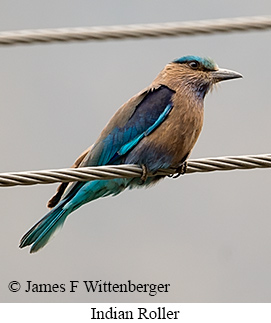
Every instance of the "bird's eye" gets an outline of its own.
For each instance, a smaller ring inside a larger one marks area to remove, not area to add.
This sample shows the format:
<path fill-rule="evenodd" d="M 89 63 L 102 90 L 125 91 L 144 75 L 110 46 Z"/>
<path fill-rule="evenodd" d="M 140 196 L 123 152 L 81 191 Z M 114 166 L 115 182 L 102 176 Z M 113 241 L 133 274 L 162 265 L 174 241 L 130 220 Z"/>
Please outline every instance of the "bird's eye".
<path fill-rule="evenodd" d="M 193 69 L 197 69 L 199 66 L 199 62 L 195 61 L 191 61 L 189 64 L 189 66 Z"/>

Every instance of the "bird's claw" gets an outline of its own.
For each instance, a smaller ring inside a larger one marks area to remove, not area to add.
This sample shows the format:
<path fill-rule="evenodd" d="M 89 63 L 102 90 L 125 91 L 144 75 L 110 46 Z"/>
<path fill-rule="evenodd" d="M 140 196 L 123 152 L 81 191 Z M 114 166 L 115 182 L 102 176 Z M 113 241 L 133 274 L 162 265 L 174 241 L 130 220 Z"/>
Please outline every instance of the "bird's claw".
<path fill-rule="evenodd" d="M 141 165 L 142 169 L 142 172 L 140 185 L 142 185 L 146 182 L 148 175 L 149 172 L 147 166 L 143 164 Z"/>
<path fill-rule="evenodd" d="M 185 174 L 187 170 L 187 161 L 185 161 L 182 165 L 177 168 L 176 167 L 176 171 L 175 174 L 168 175 L 168 177 L 174 178 L 175 179 L 179 177 L 180 176 Z"/>

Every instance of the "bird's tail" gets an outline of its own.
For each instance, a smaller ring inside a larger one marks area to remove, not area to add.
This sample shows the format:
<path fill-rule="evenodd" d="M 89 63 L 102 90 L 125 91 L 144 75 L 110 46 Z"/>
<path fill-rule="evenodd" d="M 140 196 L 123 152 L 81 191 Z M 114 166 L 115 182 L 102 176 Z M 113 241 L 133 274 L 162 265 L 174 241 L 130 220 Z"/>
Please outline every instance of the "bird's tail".
<path fill-rule="evenodd" d="M 48 242 L 62 227 L 66 218 L 70 212 L 66 209 L 63 209 L 63 205 L 65 201 L 61 202 L 54 208 L 49 212 L 37 223 L 22 237 L 20 243 L 19 247 L 22 248 L 27 246 L 33 244 L 30 250 L 31 253 L 37 252 L 37 251 L 45 246 Z"/>
<path fill-rule="evenodd" d="M 117 195 L 127 187 L 131 180 L 120 178 L 121 179 L 107 180 L 98 180 L 84 183 L 78 182 L 66 197 L 61 201 L 37 223 L 22 237 L 19 246 L 21 248 L 28 246 L 32 244 L 30 251 L 32 253 L 37 251 L 45 246 L 49 241 L 62 227 L 68 215 L 84 204 L 98 198 L 110 195 Z M 80 190 L 83 186 L 85 189 Z"/>

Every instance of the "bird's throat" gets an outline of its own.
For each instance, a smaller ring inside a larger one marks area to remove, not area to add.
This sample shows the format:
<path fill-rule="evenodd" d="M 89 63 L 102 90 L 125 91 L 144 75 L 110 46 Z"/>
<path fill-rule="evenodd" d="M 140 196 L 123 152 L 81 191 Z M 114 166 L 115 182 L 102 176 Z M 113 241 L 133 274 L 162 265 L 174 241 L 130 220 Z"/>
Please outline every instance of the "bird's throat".
<path fill-rule="evenodd" d="M 197 99 L 202 100 L 203 100 L 210 89 L 210 84 L 208 83 L 195 83 L 194 85 L 193 83 L 193 88 L 192 90 L 195 95 L 196 95 Z"/>

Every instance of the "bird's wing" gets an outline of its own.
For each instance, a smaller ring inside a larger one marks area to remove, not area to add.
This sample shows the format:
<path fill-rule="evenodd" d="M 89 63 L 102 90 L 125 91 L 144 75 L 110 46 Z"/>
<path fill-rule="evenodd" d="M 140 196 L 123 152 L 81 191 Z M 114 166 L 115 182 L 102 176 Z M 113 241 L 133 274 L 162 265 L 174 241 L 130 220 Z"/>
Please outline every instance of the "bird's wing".
<path fill-rule="evenodd" d="M 172 95 L 176 92 L 161 84 L 159 87 L 149 89 L 144 93 L 143 93 L 141 101 L 134 105 L 124 105 L 112 118 L 93 147 L 93 148 L 85 158 L 80 166 L 87 166 L 113 164 L 118 164 L 121 157 L 129 152 L 132 148 L 136 146 L 138 142 L 157 128 L 165 119 L 173 107 L 172 102 Z"/>
<path fill-rule="evenodd" d="M 134 97 L 121 107 L 112 118 L 107 125 L 96 142 L 89 151 L 85 151 L 78 159 L 83 156 L 79 164 L 75 167 L 96 166 L 111 164 L 119 164 L 121 158 L 131 150 L 145 137 L 155 130 L 165 119 L 172 109 L 172 95 L 176 92 L 163 85 L 153 88 L 149 88 L 138 95 Z M 60 192 L 55 194 L 48 203 L 52 207 L 58 203 L 64 192 L 61 188 L 65 190 L 64 198 L 72 191 L 78 191 L 84 183 L 76 182 L 69 185 L 63 185 L 58 188 Z"/>
<path fill-rule="evenodd" d="M 96 156 L 100 153 L 99 152 L 102 148 L 102 146 L 100 138 L 105 138 L 109 134 L 111 130 L 115 128 L 116 120 L 119 120 L 118 115 L 122 115 L 124 116 L 123 120 L 130 118 L 134 111 L 136 107 L 144 98 L 147 94 L 150 89 L 148 88 L 138 94 L 133 97 L 119 109 L 102 132 L 95 145 L 92 145 L 79 156 L 71 167 L 71 168 L 75 168 L 87 166 L 97 166 Z M 67 183 L 61 183 L 57 188 L 56 192 L 50 199 L 47 204 L 47 208 L 52 208 L 56 206 L 61 199 L 65 191 L 70 191 L 71 186 L 75 183 L 65 182 Z M 92 148 L 95 147 L 95 149 Z"/>

